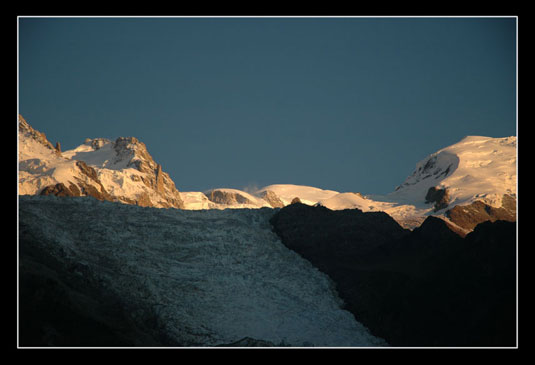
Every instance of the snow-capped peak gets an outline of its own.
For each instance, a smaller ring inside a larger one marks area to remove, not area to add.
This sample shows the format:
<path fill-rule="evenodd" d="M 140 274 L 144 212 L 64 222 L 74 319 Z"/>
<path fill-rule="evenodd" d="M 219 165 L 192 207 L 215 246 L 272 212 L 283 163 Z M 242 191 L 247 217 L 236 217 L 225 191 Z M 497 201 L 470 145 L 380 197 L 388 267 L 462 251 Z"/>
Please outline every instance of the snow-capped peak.
<path fill-rule="evenodd" d="M 79 195 L 92 195 L 93 188 L 81 185 L 81 180 L 103 193 L 103 197 L 131 204 L 146 206 L 183 208 L 183 203 L 178 191 L 168 174 L 162 171 L 162 166 L 154 161 L 144 144 L 135 137 L 119 137 L 114 141 L 104 138 L 86 139 L 83 144 L 71 150 L 61 152 L 49 143 L 43 133 L 37 132 L 20 116 L 19 139 L 19 194 L 41 194 L 45 192 Z"/>
<path fill-rule="evenodd" d="M 358 195 L 351 193 L 339 194 L 318 203 L 333 210 L 358 208 L 364 211 L 385 211 L 406 228 L 414 228 L 420 225 L 428 215 L 436 215 L 447 220 L 448 210 L 458 206 L 464 206 L 479 201 L 490 207 L 501 209 L 506 204 L 507 214 L 514 214 L 510 199 L 516 199 L 516 185 L 517 181 L 516 166 L 516 136 L 497 138 L 480 136 L 467 136 L 457 143 L 431 154 L 417 163 L 413 172 L 395 191 L 384 196 L 376 195 Z M 472 216 L 472 221 L 465 225 L 472 226 L 476 217 Z"/>
<path fill-rule="evenodd" d="M 154 170 L 157 166 L 144 144 L 134 137 L 119 137 L 114 141 L 104 138 L 86 139 L 84 143 L 74 149 L 63 152 L 65 157 L 77 160 L 83 160 L 88 163 L 95 166 L 114 170 L 122 170 L 128 168 L 134 168 L 140 171 L 145 172 L 149 170 Z"/>
<path fill-rule="evenodd" d="M 133 137 L 120 137 L 115 140 L 103 138 L 86 139 L 84 143 L 74 149 L 63 152 L 49 142 L 44 134 L 34 129 L 19 115 L 19 194 L 39 194 L 43 192 L 83 194 L 96 190 L 106 198 L 108 193 L 112 198 L 125 203 L 147 206 L 192 209 L 260 208 L 265 207 L 279 208 L 291 204 L 297 197 L 303 204 L 324 206 L 333 209 L 360 209 L 364 211 L 383 211 L 390 215 L 406 228 L 415 228 L 429 215 L 447 216 L 449 210 L 457 206 L 464 206 L 480 201 L 490 207 L 500 208 L 506 205 L 507 214 L 515 215 L 517 175 L 516 170 L 517 140 L 515 136 L 496 138 L 481 136 L 467 136 L 458 142 L 431 154 L 417 163 L 413 172 L 391 193 L 383 196 L 327 190 L 309 186 L 289 184 L 273 184 L 254 191 L 225 188 L 212 189 L 204 192 L 185 192 L 180 194 L 168 174 L 162 171 L 162 166 L 155 162 L 144 143 Z"/>
<path fill-rule="evenodd" d="M 516 137 L 495 138 L 479 136 L 467 136 L 457 143 L 440 150 L 417 163 L 415 170 L 395 191 L 388 196 L 389 200 L 417 205 L 425 204 L 425 197 L 429 189 L 433 187 L 448 189 L 451 203 L 456 204 L 466 204 L 477 198 L 485 198 L 490 205 L 497 205 L 503 194 L 516 195 Z"/>
<path fill-rule="evenodd" d="M 331 190 L 326 190 L 309 186 L 289 184 L 274 184 L 262 188 L 255 192 L 255 196 L 263 192 L 270 191 L 277 195 L 283 202 L 286 205 L 290 204 L 293 199 L 297 197 L 303 204 L 313 205 L 322 200 L 327 199 L 339 193 L 339 192 Z"/>

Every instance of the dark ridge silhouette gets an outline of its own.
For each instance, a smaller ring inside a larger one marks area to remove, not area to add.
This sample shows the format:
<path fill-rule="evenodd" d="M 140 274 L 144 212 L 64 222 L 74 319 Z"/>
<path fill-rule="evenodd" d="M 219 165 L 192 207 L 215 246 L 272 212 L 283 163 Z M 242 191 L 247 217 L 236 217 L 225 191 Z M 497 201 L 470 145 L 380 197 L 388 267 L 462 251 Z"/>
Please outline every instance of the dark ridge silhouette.
<path fill-rule="evenodd" d="M 501 221 L 482 223 L 464 238 L 451 231 L 443 220 L 430 216 L 414 231 L 403 230 L 394 220 L 384 213 L 364 213 L 359 210 L 332 211 L 325 208 L 295 204 L 281 209 L 270 221 L 284 244 L 308 260 L 332 279 L 347 309 L 376 336 L 383 338 L 392 346 L 421 347 L 473 347 L 516 347 L 516 223 Z"/>

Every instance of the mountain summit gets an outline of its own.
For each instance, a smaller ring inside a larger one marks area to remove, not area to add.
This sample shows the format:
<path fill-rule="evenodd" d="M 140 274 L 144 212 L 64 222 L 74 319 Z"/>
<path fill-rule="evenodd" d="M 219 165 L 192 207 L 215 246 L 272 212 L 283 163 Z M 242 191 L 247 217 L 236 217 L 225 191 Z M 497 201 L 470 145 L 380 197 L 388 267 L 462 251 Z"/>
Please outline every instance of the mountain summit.
<path fill-rule="evenodd" d="M 413 172 L 392 193 L 385 195 L 366 195 L 356 192 L 341 192 L 308 186 L 285 184 L 275 184 L 247 192 L 241 190 L 221 187 L 203 192 L 179 192 L 171 178 L 152 157 L 144 143 L 133 137 L 119 137 L 114 141 L 104 138 L 86 139 L 83 144 L 73 149 L 62 152 L 58 141 L 55 148 L 47 139 L 44 133 L 35 130 L 19 115 L 19 193 L 34 195 L 84 196 L 89 195 L 101 200 L 108 200 L 143 206 L 194 210 L 209 209 L 284 207 L 297 199 L 306 205 L 320 205 L 332 210 L 357 209 L 364 211 L 381 211 L 387 213 L 405 228 L 415 229 L 429 216 L 436 216 L 444 220 L 453 230 L 464 236 L 479 223 L 489 220 L 516 221 L 516 187 L 517 183 L 516 162 L 516 137 L 495 138 L 480 136 L 468 136 L 456 143 L 429 155 L 417 163 Z"/>
<path fill-rule="evenodd" d="M 517 182 L 516 161 L 516 137 L 495 138 L 479 136 L 467 136 L 457 143 L 431 154 L 417 163 L 413 172 L 391 193 L 384 196 L 347 193 L 336 195 L 318 203 L 333 210 L 358 208 L 364 211 L 385 211 L 406 228 L 416 228 L 430 215 L 438 216 L 443 219 L 460 234 L 464 235 L 473 229 L 477 224 L 487 220 L 500 220 L 516 221 L 516 186 Z"/>
<path fill-rule="evenodd" d="M 441 190 L 447 189 L 450 202 L 456 204 L 470 203 L 476 200 L 483 200 L 489 204 L 494 205 L 499 204 L 504 194 L 516 196 L 516 137 L 495 138 L 478 136 L 467 136 L 459 142 L 440 150 L 417 163 L 415 170 L 394 192 L 390 194 L 390 198 L 396 201 L 417 204 L 423 201 L 430 189 Z"/>
<path fill-rule="evenodd" d="M 166 208 L 184 208 L 184 204 L 174 183 L 167 173 L 163 171 L 161 165 L 155 162 L 144 144 L 135 137 L 119 137 L 114 142 L 104 138 L 86 139 L 85 143 L 72 150 L 62 151 L 53 147 L 44 134 L 33 128 L 19 115 L 19 194 L 24 195 L 56 195 L 79 196 L 89 195 L 101 200 L 117 201 L 129 204 Z"/>

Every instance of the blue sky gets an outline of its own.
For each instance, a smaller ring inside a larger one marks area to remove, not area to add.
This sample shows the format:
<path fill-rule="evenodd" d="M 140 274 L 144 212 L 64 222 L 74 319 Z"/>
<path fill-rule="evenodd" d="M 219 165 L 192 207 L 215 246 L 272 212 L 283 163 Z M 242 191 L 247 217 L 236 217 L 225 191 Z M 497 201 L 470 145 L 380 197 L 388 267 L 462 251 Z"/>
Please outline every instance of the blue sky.
<path fill-rule="evenodd" d="M 469 135 L 500 137 L 516 135 L 516 18 L 317 18 L 19 18 L 19 111 L 33 127 L 45 133 L 52 144 L 59 140 L 64 151 L 84 143 L 85 138 L 133 136 L 143 141 L 154 158 L 173 179 L 179 191 L 200 191 L 218 187 L 241 188 L 281 183 L 306 185 L 335 190 L 379 194 L 391 192 L 411 173 L 416 163 L 424 157 Z"/>

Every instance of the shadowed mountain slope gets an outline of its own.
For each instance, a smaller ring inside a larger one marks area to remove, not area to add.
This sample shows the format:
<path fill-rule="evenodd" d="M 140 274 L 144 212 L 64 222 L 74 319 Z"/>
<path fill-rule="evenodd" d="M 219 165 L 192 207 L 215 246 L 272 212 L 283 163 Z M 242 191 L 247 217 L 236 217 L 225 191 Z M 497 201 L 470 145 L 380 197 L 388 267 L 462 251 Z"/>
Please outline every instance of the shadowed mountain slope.
<path fill-rule="evenodd" d="M 357 210 L 331 211 L 324 208 L 297 204 L 280 209 L 271 220 L 274 229 L 286 246 L 294 250 L 331 277 L 348 310 L 375 335 L 385 339 L 391 346 L 516 346 L 516 223 L 500 221 L 481 223 L 464 239 L 450 230 L 442 218 L 428 217 L 420 227 L 411 232 L 403 229 L 385 214 L 363 213 Z"/>

